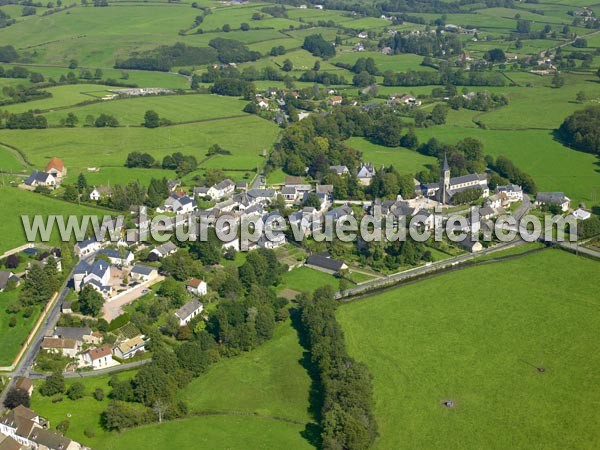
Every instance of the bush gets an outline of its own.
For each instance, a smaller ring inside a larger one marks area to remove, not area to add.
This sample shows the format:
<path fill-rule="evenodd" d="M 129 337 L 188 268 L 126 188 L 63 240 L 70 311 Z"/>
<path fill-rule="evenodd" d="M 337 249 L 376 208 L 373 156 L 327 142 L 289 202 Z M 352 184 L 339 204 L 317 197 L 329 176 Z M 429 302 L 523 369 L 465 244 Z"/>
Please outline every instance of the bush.
<path fill-rule="evenodd" d="M 77 400 L 83 397 L 85 392 L 85 386 L 80 382 L 76 382 L 71 385 L 67 391 L 67 395 L 69 399 L 73 400 Z"/>
<path fill-rule="evenodd" d="M 96 401 L 101 401 L 104 399 L 105 395 L 104 390 L 100 388 L 96 388 L 93 395 Z"/>
<path fill-rule="evenodd" d="M 91 428 L 86 428 L 84 431 L 84 435 L 89 438 L 91 438 L 95 437 L 95 431 Z"/>

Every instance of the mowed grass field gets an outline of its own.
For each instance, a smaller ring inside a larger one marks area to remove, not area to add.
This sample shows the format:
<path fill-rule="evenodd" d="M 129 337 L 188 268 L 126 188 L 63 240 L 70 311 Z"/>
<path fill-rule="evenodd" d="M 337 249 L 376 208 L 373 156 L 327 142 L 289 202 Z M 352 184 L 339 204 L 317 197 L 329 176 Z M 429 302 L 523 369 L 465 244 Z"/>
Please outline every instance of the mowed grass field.
<path fill-rule="evenodd" d="M 175 152 L 194 155 L 199 162 L 204 158 L 210 146 L 218 144 L 230 151 L 232 155 L 217 155 L 200 166 L 233 169 L 253 169 L 263 161 L 262 154 L 263 148 L 270 149 L 278 132 L 277 126 L 273 123 L 255 116 L 248 115 L 239 118 L 223 119 L 206 122 L 148 129 L 140 127 L 51 129 L 37 130 L 0 130 L 0 143 L 4 143 L 20 149 L 27 155 L 32 164 L 43 169 L 49 160 L 55 156 L 61 157 L 70 172 L 86 171 L 88 167 L 121 166 L 125 164 L 127 154 L 132 151 L 147 152 L 160 161 L 167 154 Z"/>
<path fill-rule="evenodd" d="M 413 150 L 405 148 L 391 148 L 372 143 L 365 139 L 360 137 L 355 137 L 345 141 L 348 145 L 362 152 L 362 159 L 372 163 L 377 166 L 386 165 L 386 166 L 393 165 L 396 170 L 403 174 L 409 173 L 414 174 L 425 169 L 428 164 L 435 163 L 435 158 L 425 156 Z"/>
<path fill-rule="evenodd" d="M 174 123 L 183 122 L 198 121 L 235 116 L 242 116 L 246 114 L 242 111 L 247 102 L 234 97 L 202 94 L 194 95 L 176 95 L 143 97 L 104 101 L 84 106 L 63 109 L 47 113 L 46 116 L 50 125 L 57 125 L 70 113 L 75 114 L 79 119 L 79 126 L 83 126 L 85 119 L 88 115 L 96 117 L 103 113 L 114 116 L 118 120 L 120 125 L 131 125 L 138 126 L 143 123 L 145 111 L 152 110 L 157 112 L 161 118 L 167 119 Z"/>
<path fill-rule="evenodd" d="M 110 215 L 109 211 L 88 206 L 80 206 L 74 203 L 69 203 L 49 197 L 11 187 L 0 187 L 0 204 L 3 210 L 8 213 L 0 223 L 0 253 L 19 246 L 25 244 L 27 240 L 23 226 L 21 216 L 26 215 L 30 217 L 30 224 L 36 214 L 45 217 L 49 215 L 61 215 L 65 216 L 74 215 L 79 217 L 83 215 L 97 215 L 101 218 L 105 215 Z M 60 237 L 56 228 L 51 235 L 50 244 L 55 245 L 60 245 Z"/>
<path fill-rule="evenodd" d="M 288 322 L 277 327 L 274 337 L 256 350 L 231 359 L 224 359 L 210 368 L 207 373 L 196 379 L 179 393 L 179 398 L 187 402 L 192 413 L 217 412 L 231 412 L 254 413 L 266 416 L 283 418 L 307 424 L 311 419 L 308 413 L 309 403 L 310 378 L 301 364 L 303 350 L 299 343 L 296 331 Z"/>
<path fill-rule="evenodd" d="M 600 322 L 599 273 L 600 263 L 556 250 L 547 250 L 512 260 L 461 270 L 378 294 L 340 307 L 337 314 L 344 329 L 349 353 L 368 365 L 374 376 L 375 408 L 380 434 L 375 449 L 537 449 L 595 448 L 600 440 L 600 392 L 598 388 L 600 368 L 597 339 Z M 456 407 L 450 409 L 440 404 L 451 399 Z"/>
<path fill-rule="evenodd" d="M 313 448 L 304 438 L 302 434 L 311 420 L 308 412 L 309 402 L 310 378 L 301 363 L 303 353 L 296 332 L 288 322 L 278 326 L 272 339 L 256 350 L 230 359 L 225 359 L 212 366 L 208 372 L 188 385 L 179 395 L 190 407 L 190 417 L 186 419 L 141 427 L 120 433 L 106 433 L 99 425 L 100 414 L 108 406 L 108 399 L 98 402 L 91 397 L 95 388 L 101 387 L 107 395 L 111 391 L 107 384 L 111 376 L 102 376 L 82 379 L 86 387 L 86 397 L 75 402 L 66 399 L 56 404 L 36 393 L 32 399 L 32 407 L 55 424 L 71 415 L 72 426 L 69 431 L 69 436 L 95 448 L 106 450 L 135 449 L 145 449 L 151 441 L 153 448 L 207 449 L 281 449 L 300 450 Z M 87 427 L 95 431 L 95 438 L 86 438 L 83 433 Z M 135 373 L 127 372 L 119 375 L 120 379 L 133 377 Z M 224 414 L 204 415 L 211 411 Z"/>

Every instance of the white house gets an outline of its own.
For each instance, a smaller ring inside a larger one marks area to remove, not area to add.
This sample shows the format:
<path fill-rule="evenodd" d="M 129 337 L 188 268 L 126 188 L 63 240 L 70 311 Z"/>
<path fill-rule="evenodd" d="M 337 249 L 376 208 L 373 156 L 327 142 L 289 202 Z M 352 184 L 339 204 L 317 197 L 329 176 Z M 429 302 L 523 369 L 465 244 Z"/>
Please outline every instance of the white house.
<path fill-rule="evenodd" d="M 561 210 L 565 213 L 569 208 L 570 200 L 564 193 L 560 192 L 539 192 L 536 197 L 535 204 L 538 205 L 556 205 L 560 206 Z"/>
<path fill-rule="evenodd" d="M 135 281 L 141 282 L 145 282 L 150 281 L 154 279 L 158 276 L 158 272 L 156 268 L 137 264 L 133 266 L 130 272 L 130 278 Z"/>
<path fill-rule="evenodd" d="M 53 189 L 57 186 L 58 182 L 56 177 L 49 173 L 37 171 L 34 170 L 29 177 L 24 180 L 24 184 L 30 188 L 34 188 L 38 186 L 47 187 Z"/>
<path fill-rule="evenodd" d="M 84 352 L 80 357 L 82 365 L 87 366 L 91 366 L 93 370 L 95 370 L 114 366 L 116 363 L 112 357 L 112 350 L 109 344 L 105 344 L 99 347 L 93 347 Z"/>
<path fill-rule="evenodd" d="M 511 202 L 522 201 L 523 199 L 523 191 L 521 186 L 513 184 L 508 184 L 510 185 L 498 186 L 494 189 L 496 194 L 503 193 L 506 195 L 507 199 Z"/>
<path fill-rule="evenodd" d="M 219 200 L 227 196 L 232 194 L 235 190 L 235 184 L 231 179 L 226 179 L 212 186 L 208 189 L 207 194 L 214 200 Z"/>
<path fill-rule="evenodd" d="M 163 244 L 160 245 L 153 249 L 150 253 L 155 255 L 159 258 L 163 258 L 172 254 L 176 252 L 177 251 L 177 247 L 173 242 L 169 241 L 168 241 Z"/>
<path fill-rule="evenodd" d="M 76 266 L 73 273 L 73 282 L 75 291 L 79 292 L 85 285 L 89 284 L 101 293 L 106 298 L 111 294 L 112 288 L 110 285 L 110 279 L 111 275 L 110 270 L 111 267 L 109 263 L 103 260 L 96 261 L 92 264 L 87 263 L 85 260 L 81 260 Z"/>
<path fill-rule="evenodd" d="M 70 358 L 75 358 L 81 349 L 81 346 L 76 339 L 66 339 L 50 337 L 45 337 L 42 342 L 41 349 L 47 351 L 51 353 L 57 353 L 61 354 Z"/>
<path fill-rule="evenodd" d="M 362 163 L 360 167 L 358 168 L 357 173 L 357 177 L 360 183 L 364 186 L 370 186 L 371 180 L 375 175 L 375 169 L 373 165 L 369 163 Z"/>
<path fill-rule="evenodd" d="M 197 279 L 198 278 L 191 278 L 188 282 L 186 287 L 189 292 L 195 295 L 202 296 L 207 294 L 207 284 L 205 281 Z"/>
<path fill-rule="evenodd" d="M 195 317 L 202 312 L 203 308 L 203 304 L 194 298 L 179 309 L 174 313 L 175 317 L 179 320 L 179 325 L 182 326 L 186 325 Z"/>
<path fill-rule="evenodd" d="M 90 238 L 82 241 L 75 244 L 74 249 L 76 255 L 80 257 L 87 256 L 97 251 L 102 248 L 102 244 L 94 238 Z"/>
<path fill-rule="evenodd" d="M 133 357 L 138 353 L 143 353 L 145 349 L 146 342 L 143 335 L 140 335 L 133 338 L 125 340 L 119 343 L 113 348 L 113 352 L 114 356 L 123 359 L 129 359 Z"/>
<path fill-rule="evenodd" d="M 111 263 L 117 265 L 124 266 L 128 266 L 132 263 L 134 259 L 134 255 L 131 251 L 125 250 L 122 252 L 118 250 L 114 249 L 102 249 L 97 252 L 97 255 L 106 255 Z"/>
<path fill-rule="evenodd" d="M 157 212 L 164 212 L 168 211 L 175 212 L 178 214 L 192 213 L 196 208 L 197 204 L 195 200 L 186 195 L 180 196 L 176 194 L 171 194 L 164 203 L 164 204 L 161 208 L 157 208 Z"/>
<path fill-rule="evenodd" d="M 368 37 L 368 33 L 365 31 L 358 33 L 358 38 L 363 39 L 367 39 Z"/>

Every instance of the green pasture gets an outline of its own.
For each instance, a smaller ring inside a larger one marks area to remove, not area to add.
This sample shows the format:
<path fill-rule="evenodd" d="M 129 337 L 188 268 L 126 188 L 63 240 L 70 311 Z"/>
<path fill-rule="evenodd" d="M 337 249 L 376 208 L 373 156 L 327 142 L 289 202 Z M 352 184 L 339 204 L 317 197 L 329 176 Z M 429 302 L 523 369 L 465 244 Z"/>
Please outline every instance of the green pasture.
<path fill-rule="evenodd" d="M 597 272 L 599 263 L 553 249 L 513 260 L 466 269 L 394 289 L 340 307 L 337 314 L 344 329 L 350 354 L 368 365 L 374 377 L 375 409 L 380 435 L 374 449 L 491 448 L 531 449 L 593 448 L 600 439 L 599 429 L 589 425 L 600 420 L 597 406 L 600 396 L 596 387 L 600 361 L 596 347 L 597 330 L 600 324 Z M 442 405 L 442 401 L 454 401 L 452 409 Z"/>

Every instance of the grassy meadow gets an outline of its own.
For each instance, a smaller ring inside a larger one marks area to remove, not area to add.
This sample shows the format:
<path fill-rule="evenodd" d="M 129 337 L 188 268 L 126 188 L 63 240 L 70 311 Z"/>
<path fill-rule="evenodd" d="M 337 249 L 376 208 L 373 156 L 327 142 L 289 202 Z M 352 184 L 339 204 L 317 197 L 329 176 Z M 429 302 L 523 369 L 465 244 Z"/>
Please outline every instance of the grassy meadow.
<path fill-rule="evenodd" d="M 600 325 L 599 300 L 593 293 L 598 290 L 598 262 L 579 257 L 557 250 L 549 250 L 516 259 L 453 272 L 384 292 L 340 307 L 337 315 L 344 328 L 349 351 L 353 356 L 367 364 L 374 376 L 375 402 L 380 434 L 375 449 L 494 448 L 530 449 L 593 448 L 600 438 L 598 428 L 589 425 L 600 421 L 597 405 L 600 399 L 597 387 L 600 362 L 596 348 L 597 329 Z M 440 403 L 452 399 L 455 408 L 447 408 Z"/>
<path fill-rule="evenodd" d="M 13 361 L 30 332 L 38 317 L 40 312 L 38 307 L 35 308 L 34 313 L 28 318 L 23 316 L 23 311 L 14 315 L 17 319 L 16 326 L 10 328 L 9 323 L 13 315 L 6 313 L 7 307 L 18 301 L 20 289 L 6 292 L 0 292 L 0 348 L 2 348 L 2 352 L 0 352 L 0 366 L 9 366 Z"/>

